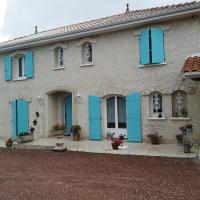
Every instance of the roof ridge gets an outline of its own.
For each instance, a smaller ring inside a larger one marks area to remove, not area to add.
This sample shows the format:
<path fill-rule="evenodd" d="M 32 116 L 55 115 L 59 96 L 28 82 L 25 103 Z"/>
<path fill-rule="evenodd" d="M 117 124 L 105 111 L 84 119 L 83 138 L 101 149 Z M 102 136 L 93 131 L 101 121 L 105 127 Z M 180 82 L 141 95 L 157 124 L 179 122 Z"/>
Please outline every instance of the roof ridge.
<path fill-rule="evenodd" d="M 14 42 L 18 40 L 25 39 L 26 41 L 26 38 L 32 37 L 36 38 L 34 36 L 42 37 L 43 33 L 45 36 L 45 33 L 51 35 L 51 32 L 55 31 L 64 30 L 64 32 L 68 32 L 69 27 L 71 32 L 76 29 L 72 28 L 71 30 L 71 27 L 74 27 L 80 29 L 79 26 L 89 25 L 94 26 L 98 25 L 98 22 L 101 22 L 103 26 L 104 25 L 106 24 L 107 26 L 108 21 L 105 20 L 109 20 L 118 21 L 120 20 L 123 21 L 124 18 L 128 19 L 129 16 L 133 18 L 134 17 L 136 18 L 143 14 L 145 14 L 145 12 L 152 12 L 152 11 L 159 12 L 162 10 L 169 9 L 176 9 L 188 6 L 193 4 L 196 5 L 196 3 L 200 3 L 199 0 L 197 1 L 195 1 L 183 3 L 168 5 L 160 6 L 149 8 L 133 10 L 131 10 L 127 12 L 117 14 L 105 17 L 84 21 L 77 23 L 67 25 L 53 28 L 51 29 L 39 31 L 38 32 L 36 35 L 35 33 L 31 34 L 5 41 L 0 43 L 0 46 L 10 42 Z M 55 33 L 53 34 L 57 34 L 59 33 Z M 153 15 L 155 13 L 152 13 L 152 14 Z"/>

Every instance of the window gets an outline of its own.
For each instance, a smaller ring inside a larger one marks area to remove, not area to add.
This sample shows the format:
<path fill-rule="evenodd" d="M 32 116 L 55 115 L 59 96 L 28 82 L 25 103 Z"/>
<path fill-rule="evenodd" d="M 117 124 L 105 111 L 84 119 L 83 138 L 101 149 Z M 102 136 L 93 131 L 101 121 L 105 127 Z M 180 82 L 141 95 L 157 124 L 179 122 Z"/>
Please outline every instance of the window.
<path fill-rule="evenodd" d="M 55 64 L 56 68 L 58 68 L 63 67 L 64 63 L 64 53 L 63 48 L 59 47 L 55 49 Z"/>
<path fill-rule="evenodd" d="M 84 45 L 83 43 L 82 50 L 83 64 L 91 64 L 92 62 L 92 47 L 91 43 L 85 43 Z"/>
<path fill-rule="evenodd" d="M 21 79 L 25 78 L 25 60 L 24 55 L 18 55 L 14 57 L 13 60 L 14 64 L 13 62 L 14 65 L 13 66 L 13 78 L 16 79 Z"/>
<path fill-rule="evenodd" d="M 33 53 L 30 51 L 26 51 L 28 52 L 24 52 L 17 54 L 11 55 L 13 56 L 8 55 L 4 57 L 5 78 L 6 81 L 17 80 L 22 80 L 26 79 L 33 78 L 34 74 L 34 68 L 33 57 Z"/>
<path fill-rule="evenodd" d="M 187 104 L 187 93 L 183 91 L 179 90 L 180 91 L 175 91 L 172 95 L 172 117 L 181 118 L 186 118 L 188 117 Z"/>
<path fill-rule="evenodd" d="M 126 101 L 124 97 L 120 97 L 114 96 L 116 97 L 111 97 L 107 99 L 107 128 L 111 128 L 124 129 L 126 128 Z"/>
<path fill-rule="evenodd" d="M 18 75 L 20 78 L 25 76 L 25 75 L 24 71 L 25 73 L 24 66 L 24 57 L 23 56 L 18 59 L 18 65 L 19 69 L 18 73 L 19 71 Z"/>
<path fill-rule="evenodd" d="M 140 64 L 142 65 L 155 64 L 159 64 L 164 63 L 164 34 L 162 30 L 158 28 L 149 28 L 151 29 L 147 29 L 140 34 Z"/>
<path fill-rule="evenodd" d="M 150 97 L 150 117 L 157 118 L 163 118 L 163 99 L 162 94 L 158 92 L 155 92 L 151 94 Z"/>

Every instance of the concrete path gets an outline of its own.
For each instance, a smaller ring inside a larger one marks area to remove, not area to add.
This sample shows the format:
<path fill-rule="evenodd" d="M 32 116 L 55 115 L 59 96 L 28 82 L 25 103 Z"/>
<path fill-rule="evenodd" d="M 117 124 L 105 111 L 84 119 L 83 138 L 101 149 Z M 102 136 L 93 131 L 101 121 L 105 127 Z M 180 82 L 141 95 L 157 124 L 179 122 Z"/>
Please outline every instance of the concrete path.
<path fill-rule="evenodd" d="M 64 137 L 60 139 L 54 138 L 42 138 L 35 140 L 32 142 L 24 144 L 18 144 L 14 145 L 14 148 L 19 149 L 38 149 L 49 150 L 53 149 L 56 145 L 57 142 L 63 142 L 68 151 L 88 152 L 95 153 L 101 153 L 131 155 L 156 156 L 166 157 L 189 158 L 195 158 L 196 156 L 196 151 L 195 146 L 192 150 L 192 153 L 186 154 L 183 151 L 183 147 L 175 144 L 167 144 L 153 145 L 145 143 L 134 143 L 124 142 L 124 146 L 127 146 L 127 148 L 123 150 L 112 150 L 111 145 L 111 141 L 109 140 L 96 141 L 84 140 L 76 142 L 72 141 L 70 137 Z M 1 140 L 0 141 L 0 147 L 5 147 L 5 141 Z"/>

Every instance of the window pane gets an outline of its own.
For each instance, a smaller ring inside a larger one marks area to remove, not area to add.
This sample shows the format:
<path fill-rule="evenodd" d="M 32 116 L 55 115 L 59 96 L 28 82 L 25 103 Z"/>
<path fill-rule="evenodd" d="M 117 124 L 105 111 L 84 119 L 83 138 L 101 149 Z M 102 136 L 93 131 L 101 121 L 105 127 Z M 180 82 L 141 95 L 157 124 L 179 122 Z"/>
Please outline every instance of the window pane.
<path fill-rule="evenodd" d="M 153 112 L 156 113 L 162 113 L 162 96 L 157 94 L 156 93 L 153 97 Z"/>
<path fill-rule="evenodd" d="M 115 128 L 115 99 L 116 98 L 112 97 L 108 99 L 107 100 L 107 127 L 110 128 Z"/>
<path fill-rule="evenodd" d="M 125 98 L 121 97 L 118 97 L 117 99 L 118 113 L 118 128 L 126 128 L 126 102 Z"/>
<path fill-rule="evenodd" d="M 92 48 L 91 44 L 89 44 L 87 43 L 85 47 L 85 63 L 91 63 L 92 61 Z"/>
<path fill-rule="evenodd" d="M 22 57 L 20 58 L 19 59 L 19 77 L 23 77 L 23 57 Z"/>

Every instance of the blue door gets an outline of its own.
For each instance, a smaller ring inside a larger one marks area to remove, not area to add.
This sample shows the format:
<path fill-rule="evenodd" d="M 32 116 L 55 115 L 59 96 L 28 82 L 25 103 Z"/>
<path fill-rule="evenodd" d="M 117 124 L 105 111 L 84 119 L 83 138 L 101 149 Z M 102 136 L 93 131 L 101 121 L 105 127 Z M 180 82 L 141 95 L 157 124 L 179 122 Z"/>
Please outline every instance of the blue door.
<path fill-rule="evenodd" d="M 70 131 L 72 124 L 72 120 L 73 122 L 72 117 L 72 95 L 68 95 L 70 96 L 66 96 L 64 100 L 65 104 L 65 119 L 66 131 L 65 135 L 67 136 L 71 136 L 71 131 Z"/>
<path fill-rule="evenodd" d="M 24 100 L 20 99 L 12 102 L 12 136 L 13 140 L 16 140 L 20 133 L 28 132 L 29 130 L 29 121 L 28 106 L 28 102 Z"/>

